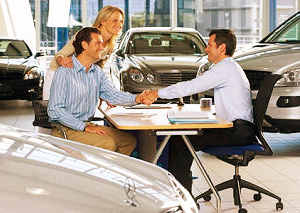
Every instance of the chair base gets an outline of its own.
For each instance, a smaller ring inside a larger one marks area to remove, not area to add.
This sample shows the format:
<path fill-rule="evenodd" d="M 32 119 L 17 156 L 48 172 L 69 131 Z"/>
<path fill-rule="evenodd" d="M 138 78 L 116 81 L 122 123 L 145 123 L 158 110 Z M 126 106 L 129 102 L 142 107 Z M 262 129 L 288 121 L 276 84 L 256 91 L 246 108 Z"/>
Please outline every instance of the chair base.
<path fill-rule="evenodd" d="M 254 197 L 253 195 L 255 201 L 259 201 L 261 198 L 261 193 L 265 194 L 278 200 L 278 203 L 276 203 L 276 209 L 283 209 L 283 205 L 281 202 L 281 198 L 273 193 L 256 185 L 242 179 L 240 175 L 234 175 L 232 179 L 219 184 L 214 188 L 216 188 L 218 192 L 223 190 L 226 189 L 232 188 L 233 190 L 234 204 L 238 206 L 242 210 L 242 206 L 240 193 L 242 188 L 245 188 L 258 192 L 258 194 L 254 194 Z M 209 190 L 205 192 L 196 197 L 195 199 L 196 203 L 200 198 L 202 198 L 206 201 L 210 201 L 212 192 L 213 191 Z"/>

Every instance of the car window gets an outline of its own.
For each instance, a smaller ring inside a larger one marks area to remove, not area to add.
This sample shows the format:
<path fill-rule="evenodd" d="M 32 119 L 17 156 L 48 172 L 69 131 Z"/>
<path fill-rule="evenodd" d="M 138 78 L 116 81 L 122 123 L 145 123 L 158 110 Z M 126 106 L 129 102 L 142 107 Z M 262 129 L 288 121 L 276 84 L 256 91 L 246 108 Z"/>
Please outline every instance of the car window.
<path fill-rule="evenodd" d="M 279 42 L 294 41 L 299 41 L 300 39 L 299 33 L 300 27 L 300 22 L 298 22 L 298 23 L 292 26 L 290 27 L 292 28 L 287 29 L 278 39 Z"/>
<path fill-rule="evenodd" d="M 176 32 L 172 33 L 151 33 L 135 33 L 131 38 L 129 42 L 130 43 L 129 52 L 131 54 L 146 54 L 153 53 L 157 54 L 162 53 L 172 53 L 193 54 L 203 54 L 204 52 L 205 46 L 201 39 L 199 38 L 197 34 L 185 33 L 180 33 Z"/>
<path fill-rule="evenodd" d="M 267 42 L 272 42 L 289 43 L 296 42 L 296 43 L 300 42 L 300 15 L 298 16 L 297 16 L 292 20 L 283 25 L 283 26 L 274 32 L 273 35 L 269 37 L 266 41 Z"/>
<path fill-rule="evenodd" d="M 119 40 L 120 40 L 119 44 L 117 49 L 121 49 L 120 48 L 124 51 L 125 47 L 125 41 L 129 40 L 128 39 L 127 37 L 129 36 L 129 32 L 127 32 L 121 36 Z"/>
<path fill-rule="evenodd" d="M 24 58 L 31 56 L 31 52 L 28 47 L 24 42 L 25 41 L 15 40 L 10 40 L 4 39 L 6 40 L 0 40 L 0 56 L 16 57 L 19 58 L 19 57 Z"/>

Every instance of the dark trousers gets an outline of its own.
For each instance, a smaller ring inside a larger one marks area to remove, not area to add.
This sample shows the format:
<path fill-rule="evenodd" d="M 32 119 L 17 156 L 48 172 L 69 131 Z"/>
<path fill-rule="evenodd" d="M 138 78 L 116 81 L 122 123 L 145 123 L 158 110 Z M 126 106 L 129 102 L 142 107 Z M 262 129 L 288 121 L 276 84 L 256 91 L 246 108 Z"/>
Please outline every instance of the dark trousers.
<path fill-rule="evenodd" d="M 238 120 L 234 122 L 233 128 L 219 129 L 204 129 L 202 135 L 187 136 L 188 137 L 196 151 L 200 151 L 202 149 L 207 146 L 234 145 L 245 145 L 252 144 L 255 131 L 255 127 L 252 123 L 242 120 Z M 169 170 L 180 183 L 191 193 L 192 183 L 192 175 L 190 170 L 193 160 L 193 158 L 183 140 L 181 136 L 171 136 L 169 144 Z"/>

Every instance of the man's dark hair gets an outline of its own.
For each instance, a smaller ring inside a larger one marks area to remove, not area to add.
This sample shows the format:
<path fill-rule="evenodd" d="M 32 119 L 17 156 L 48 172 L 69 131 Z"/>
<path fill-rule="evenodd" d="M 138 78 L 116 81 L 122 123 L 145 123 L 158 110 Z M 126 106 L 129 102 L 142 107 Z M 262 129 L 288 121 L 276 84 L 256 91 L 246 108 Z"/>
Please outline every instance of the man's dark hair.
<path fill-rule="evenodd" d="M 226 51 L 225 55 L 232 56 L 233 56 L 234 52 L 236 48 L 236 37 L 233 32 L 232 30 L 228 29 L 212 29 L 209 35 L 210 36 L 214 34 L 216 35 L 215 41 L 218 48 L 222 43 L 226 44 Z"/>
<path fill-rule="evenodd" d="M 91 34 L 92 33 L 100 34 L 101 36 L 101 32 L 96 28 L 90 27 L 87 27 L 83 28 L 77 33 L 74 42 L 73 40 L 73 45 L 75 49 L 76 54 L 78 55 L 82 53 L 84 49 L 83 50 L 82 43 L 83 41 L 87 42 L 89 44 L 92 39 Z"/>

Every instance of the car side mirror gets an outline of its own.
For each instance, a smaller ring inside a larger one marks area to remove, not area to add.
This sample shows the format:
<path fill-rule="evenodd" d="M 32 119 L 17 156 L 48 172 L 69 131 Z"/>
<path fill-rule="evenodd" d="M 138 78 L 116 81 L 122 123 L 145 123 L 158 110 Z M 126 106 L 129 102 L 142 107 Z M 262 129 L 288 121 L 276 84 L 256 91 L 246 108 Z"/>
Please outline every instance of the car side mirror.
<path fill-rule="evenodd" d="M 115 52 L 116 55 L 121 57 L 124 58 L 124 54 L 122 49 L 120 49 Z"/>
<path fill-rule="evenodd" d="M 35 56 L 35 58 L 41 57 L 45 56 L 45 52 L 37 52 Z"/>

